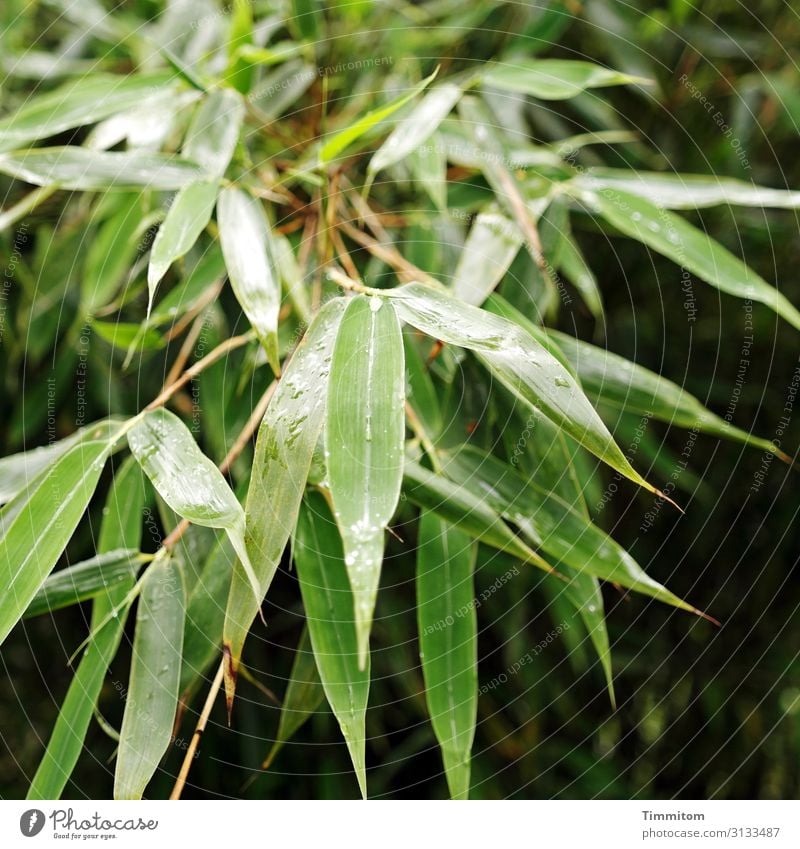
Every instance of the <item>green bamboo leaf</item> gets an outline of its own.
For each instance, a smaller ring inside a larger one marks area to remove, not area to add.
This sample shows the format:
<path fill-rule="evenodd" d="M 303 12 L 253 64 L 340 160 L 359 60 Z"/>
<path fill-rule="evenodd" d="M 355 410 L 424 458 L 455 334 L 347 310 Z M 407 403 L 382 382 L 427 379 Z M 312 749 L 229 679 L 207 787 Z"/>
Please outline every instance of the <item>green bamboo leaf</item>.
<path fill-rule="evenodd" d="M 418 416 L 428 435 L 434 438 L 439 435 L 443 425 L 442 415 L 436 388 L 431 377 L 430 370 L 421 355 L 414 338 L 415 331 L 408 329 L 403 333 L 407 385 L 406 390 L 407 400 Z"/>
<path fill-rule="evenodd" d="M 318 671 L 326 697 L 343 733 L 356 773 L 362 796 L 367 796 L 365 756 L 365 718 L 370 682 L 370 655 L 363 666 L 358 661 L 359 647 L 357 642 L 354 615 L 354 599 L 343 556 L 340 536 L 324 498 L 317 492 L 309 494 L 300 514 L 293 542 L 293 551 L 307 619 L 307 624 Z"/>
<path fill-rule="evenodd" d="M 225 276 L 224 258 L 218 244 L 214 243 L 204 252 L 203 256 L 182 281 L 168 292 L 159 303 L 154 306 L 147 324 L 153 326 L 174 322 L 180 316 L 194 308 L 207 294 L 210 288 L 221 283 Z"/>
<path fill-rule="evenodd" d="M 83 441 L 71 448 L 41 475 L 36 489 L 8 526 L 0 542 L 0 583 L 5 589 L 0 603 L 0 644 L 4 641 L 10 631 L 20 618 L 54 566 L 69 541 L 93 494 L 110 449 L 109 441 Z"/>
<path fill-rule="evenodd" d="M 94 321 L 91 328 L 97 336 L 115 348 L 142 350 L 159 350 L 167 344 L 167 340 L 157 331 L 151 327 L 143 328 L 141 324 L 130 322 L 112 322 Z"/>
<path fill-rule="evenodd" d="M 409 167 L 414 179 L 426 192 L 436 206 L 438 210 L 443 211 L 447 208 L 447 158 L 445 146 L 435 133 L 432 142 L 424 144 L 416 148 L 409 156 Z"/>
<path fill-rule="evenodd" d="M 759 438 L 734 426 L 710 411 L 694 396 L 671 381 L 614 353 L 556 331 L 548 332 L 573 365 L 586 392 L 597 401 L 625 412 L 651 416 L 672 425 L 699 431 L 742 443 L 776 455 L 790 463 L 790 458 L 782 452 L 769 440 Z"/>
<path fill-rule="evenodd" d="M 244 511 L 222 475 L 212 461 L 202 453 L 189 430 L 177 416 L 162 408 L 158 408 L 145 414 L 128 432 L 128 442 L 132 453 L 164 501 L 179 515 L 200 526 L 224 529 L 228 535 L 250 583 L 251 591 L 258 594 L 259 586 L 252 568 L 244 540 L 245 520 Z"/>
<path fill-rule="evenodd" d="M 369 650 L 369 635 L 382 564 L 385 530 L 396 509 L 402 484 L 405 425 L 404 405 L 405 400 L 404 353 L 400 325 L 392 303 L 360 295 L 351 300 L 343 317 L 337 336 L 332 359 L 325 435 L 329 482 L 334 511 L 342 536 L 348 573 L 354 593 L 360 664 L 364 668 Z"/>
<path fill-rule="evenodd" d="M 234 569 L 226 611 L 223 643 L 225 654 L 225 684 L 229 710 L 232 706 L 239 660 L 247 633 L 274 576 L 295 523 L 311 465 L 312 457 L 323 427 L 329 373 L 334 343 L 346 302 L 342 297 L 330 301 L 321 309 L 291 360 L 271 400 L 259 430 L 246 506 L 247 545 L 256 569 L 259 592 L 255 598 L 240 567 Z"/>
<path fill-rule="evenodd" d="M 262 765 L 262 769 L 268 769 L 280 750 L 318 709 L 325 698 L 325 692 L 319 676 L 311 642 L 308 625 L 303 630 L 295 653 L 287 687 L 282 703 L 278 730 L 272 747 L 267 757 Z"/>
<path fill-rule="evenodd" d="M 111 439 L 120 429 L 125 420 L 116 416 L 91 424 L 56 442 L 24 452 L 0 458 L 0 503 L 6 503 L 19 494 L 34 488 L 34 480 L 68 450 L 81 441 L 104 440 Z"/>
<path fill-rule="evenodd" d="M 605 189 L 620 189 L 644 198 L 658 206 L 670 209 L 698 209 L 721 204 L 793 209 L 800 207 L 800 192 L 763 187 L 750 182 L 714 175 L 685 174 L 633 171 L 609 168 L 588 168 L 570 182 L 582 191 L 599 191 Z"/>
<path fill-rule="evenodd" d="M 579 572 L 583 571 L 598 578 L 616 583 L 674 606 L 697 613 L 696 609 L 676 596 L 646 574 L 630 554 L 605 533 L 594 525 L 578 510 L 531 479 L 526 479 L 510 466 L 476 448 L 467 447 L 449 457 L 445 472 L 462 486 L 478 489 L 496 511 L 519 526 L 523 534 L 538 541 L 545 552 Z"/>
<path fill-rule="evenodd" d="M 393 100 L 385 106 L 372 110 L 332 136 L 322 146 L 319 153 L 319 162 L 324 165 L 333 161 L 350 145 L 394 113 L 424 90 L 435 77 L 439 69 L 416 85 L 407 93 Z"/>
<path fill-rule="evenodd" d="M 225 609 L 236 559 L 236 554 L 227 535 L 219 534 L 208 555 L 197 578 L 188 588 L 186 623 L 184 632 L 183 655 L 180 686 L 181 702 L 187 704 L 203 680 L 203 676 L 214 661 L 218 661 L 225 617 Z M 250 592 L 248 582 L 244 591 Z"/>
<path fill-rule="evenodd" d="M 421 661 L 426 691 L 426 699 L 433 727 L 441 749 L 451 797 L 455 799 L 467 799 L 469 795 L 471 752 L 476 728 L 478 687 L 477 666 L 477 621 L 473 581 L 476 545 L 466 534 L 444 522 L 432 512 L 423 511 L 420 519 L 416 576 L 418 625 Z"/>
<path fill-rule="evenodd" d="M 134 75 L 128 76 L 101 74 L 93 74 L 66 83 L 54 91 L 29 100 L 24 107 L 0 121 L 0 151 L 4 152 L 76 127 L 92 124 L 109 116 L 140 105 L 143 99 L 174 87 L 169 85 L 170 74 L 163 73 L 151 75 Z"/>
<path fill-rule="evenodd" d="M 147 785 L 157 770 L 159 762 L 169 746 L 177 710 L 185 611 L 185 591 L 183 574 L 179 562 L 165 553 L 155 559 L 143 576 L 138 605 L 130 674 L 121 729 L 114 784 L 114 799 L 141 799 Z"/>
<path fill-rule="evenodd" d="M 221 88 L 211 92 L 205 97 L 197 110 L 187 131 L 182 151 L 184 156 L 191 161 L 197 163 L 210 177 L 218 179 L 223 176 L 231 160 L 238 141 L 244 118 L 244 101 L 238 92 L 230 88 Z"/>
<path fill-rule="evenodd" d="M 468 305 L 435 288 L 413 283 L 389 291 L 402 319 L 436 339 L 473 350 L 507 389 L 518 398 L 535 409 L 540 409 L 546 416 L 590 451 L 617 471 L 650 491 L 661 494 L 635 471 L 568 370 L 543 346 L 513 322 Z"/>
<path fill-rule="evenodd" d="M 648 84 L 649 80 L 608 69 L 590 62 L 554 59 L 515 59 L 505 64 L 494 64 L 481 73 L 482 84 L 496 88 L 530 95 L 543 100 L 561 100 L 573 98 L 587 89 L 626 84 Z"/>
<path fill-rule="evenodd" d="M 239 303 L 262 343 L 273 371 L 280 375 L 277 332 L 281 295 L 279 276 L 269 246 L 268 225 L 260 202 L 238 188 L 227 188 L 220 193 L 217 209 L 220 240 L 232 287 Z"/>
<path fill-rule="evenodd" d="M 201 181 L 187 186 L 178 192 L 154 240 L 148 268 L 148 318 L 152 309 L 154 298 L 158 284 L 173 262 L 182 257 L 190 250 L 208 224 L 212 214 L 219 190 L 217 183 Z"/>
<path fill-rule="evenodd" d="M 31 784 L 28 799 L 59 799 L 78 760 L 106 673 L 119 645 L 124 629 L 128 608 L 124 606 L 117 616 L 110 615 L 123 605 L 135 582 L 131 578 L 96 596 L 93 604 L 90 631 L 94 636 L 87 646 L 65 698 L 44 755 Z M 123 549 L 138 550 L 141 544 L 142 516 L 145 501 L 144 478 L 138 464 L 129 457 L 117 473 L 108 496 L 97 547 L 99 553 Z"/>
<path fill-rule="evenodd" d="M 81 296 L 84 307 L 91 313 L 110 302 L 116 294 L 138 252 L 140 241 L 138 233 L 144 213 L 142 195 L 139 191 L 120 195 L 114 213 L 102 224 L 88 248 L 81 285 Z"/>
<path fill-rule="evenodd" d="M 457 265 L 452 286 L 453 295 L 466 303 L 476 306 L 480 306 L 504 276 L 514 258 L 518 252 L 523 240 L 518 227 L 509 219 L 499 213 L 481 213 L 475 219 Z"/>
<path fill-rule="evenodd" d="M 404 492 L 412 502 L 423 508 L 434 512 L 444 520 L 462 530 L 468 535 L 497 549 L 511 554 L 548 572 L 553 568 L 535 552 L 506 524 L 497 511 L 488 504 L 482 494 L 476 494 L 473 488 L 463 487 L 442 475 L 436 474 L 407 458 L 404 467 Z"/>
<path fill-rule="evenodd" d="M 579 246 L 571 234 L 567 233 L 563 236 L 558 268 L 577 290 L 591 313 L 598 322 L 602 322 L 604 318 L 604 309 L 598 281 L 588 264 Z"/>
<path fill-rule="evenodd" d="M 586 204 L 622 233 L 641 242 L 670 259 L 722 292 L 765 304 L 795 327 L 800 329 L 800 313 L 787 298 L 720 244 L 679 216 L 655 205 L 645 198 L 617 189 L 608 188 L 595 192 L 584 192 L 579 196 Z"/>
<path fill-rule="evenodd" d="M 101 554 L 51 574 L 37 592 L 25 612 L 25 618 L 29 618 L 70 606 L 95 597 L 109 589 L 121 584 L 128 584 L 143 561 L 138 551 L 127 549 L 121 549 Z"/>
<path fill-rule="evenodd" d="M 202 177 L 202 173 L 195 164 L 166 154 L 130 152 L 105 152 L 70 146 L 45 148 L 0 154 L 0 172 L 34 185 L 86 191 L 115 190 L 127 190 L 140 187 L 156 190 L 176 190 Z"/>
<path fill-rule="evenodd" d="M 368 166 L 368 173 L 372 175 L 399 162 L 428 140 L 456 104 L 462 92 L 460 87 L 451 83 L 446 83 L 430 90 L 422 99 L 405 117 L 400 120 L 395 128 L 371 159 Z"/>

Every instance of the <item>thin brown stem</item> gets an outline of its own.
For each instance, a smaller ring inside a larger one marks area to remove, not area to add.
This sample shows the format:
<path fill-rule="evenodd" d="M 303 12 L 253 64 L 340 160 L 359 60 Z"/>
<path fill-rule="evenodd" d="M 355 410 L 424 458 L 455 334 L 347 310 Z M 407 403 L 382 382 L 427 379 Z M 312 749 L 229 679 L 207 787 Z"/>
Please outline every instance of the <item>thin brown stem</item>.
<path fill-rule="evenodd" d="M 221 687 L 223 679 L 223 663 L 220 664 L 197 722 L 192 739 L 188 747 L 178 776 L 170 796 L 170 800 L 177 800 L 181 798 L 196 751 L 207 724 L 214 701 Z"/>
<path fill-rule="evenodd" d="M 226 354 L 246 344 L 256 338 L 253 330 L 245 334 L 227 339 L 188 369 L 178 378 L 164 389 L 144 410 L 149 411 L 162 406 L 184 385 Z"/>

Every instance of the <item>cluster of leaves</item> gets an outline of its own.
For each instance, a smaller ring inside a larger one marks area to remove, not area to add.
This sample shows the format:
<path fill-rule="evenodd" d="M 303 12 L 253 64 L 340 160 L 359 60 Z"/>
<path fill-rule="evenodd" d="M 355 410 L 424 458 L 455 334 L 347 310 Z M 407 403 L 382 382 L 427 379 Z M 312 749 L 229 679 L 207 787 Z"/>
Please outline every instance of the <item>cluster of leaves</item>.
<path fill-rule="evenodd" d="M 726 204 L 796 208 L 800 194 L 711 177 L 582 166 L 578 158 L 585 145 L 629 142 L 617 129 L 537 145 L 525 130 L 528 113 L 550 103 L 578 100 L 596 89 L 648 81 L 586 61 L 535 58 L 532 40 L 559 28 L 561 11 L 527 9 L 521 31 L 486 65 L 458 62 L 450 3 L 419 7 L 426 45 L 435 44 L 443 59 L 395 63 L 397 27 L 371 41 L 361 85 L 349 91 L 335 37 L 357 25 L 380 33 L 384 10 L 354 3 L 327 17 L 316 3 L 293 3 L 292 15 L 237 0 L 228 13 L 179 4 L 146 28 L 94 10 L 93 37 L 126 47 L 137 70 L 90 72 L 66 62 L 48 75 L 71 77 L 53 90 L 26 97 L 0 121 L 0 172 L 14 178 L 0 224 L 6 230 L 52 199 L 72 191 L 55 233 L 40 233 L 20 316 L 30 339 L 7 357 L 40 361 L 58 345 L 73 353 L 63 359 L 64 375 L 74 369 L 84 334 L 110 345 L 103 368 L 112 382 L 162 356 L 170 372 L 148 405 L 109 397 L 108 416 L 59 441 L 0 460 L 2 479 L 0 640 L 23 618 L 92 599 L 92 630 L 29 794 L 34 799 L 60 796 L 79 756 L 106 671 L 120 644 L 128 610 L 137 602 L 133 654 L 115 771 L 115 797 L 140 799 L 170 743 L 176 722 L 216 661 L 232 714 L 245 641 L 290 543 L 307 620 L 284 701 L 277 746 L 286 741 L 325 698 L 340 724 L 363 795 L 367 795 L 364 724 L 370 684 L 370 637 L 388 530 L 416 540 L 418 634 L 427 705 L 453 797 L 467 797 L 478 700 L 474 570 L 479 551 L 498 551 L 542 575 L 542 588 L 559 616 L 575 622 L 570 641 L 591 641 L 613 695 L 612 668 L 600 580 L 697 612 L 644 572 L 635 559 L 594 522 L 586 498 L 600 461 L 620 477 L 668 499 L 636 471 L 608 429 L 621 419 L 647 417 L 780 453 L 778 449 L 717 417 L 677 384 L 601 348 L 554 330 L 568 282 L 599 326 L 603 320 L 602 292 L 571 225 L 586 219 L 643 244 L 724 293 L 762 303 L 800 329 L 800 313 L 776 288 L 676 211 Z M 216 408 L 201 411 L 207 453 L 196 442 L 179 392 L 244 350 L 233 389 L 223 385 Z M 54 572 L 111 462 L 115 468 L 93 557 Z M 142 552 L 142 513 L 154 497 L 171 531 L 154 553 Z M 60 312 L 43 308 L 37 280 L 49 304 L 70 301 L 73 321 L 64 339 Z M 478 27 L 494 4 L 463 13 L 462 28 Z M 203 357 L 186 366 L 200 333 L 215 339 Z M 236 336 L 220 330 L 241 312 L 252 329 Z M 402 215 L 393 206 L 398 186 L 413 199 Z M 256 404 L 241 390 L 249 380 L 260 389 Z M 23 412 L 18 427 L 20 444 L 31 424 Z M 245 447 L 258 429 L 252 463 Z M 220 424 L 234 419 L 233 440 Z"/>

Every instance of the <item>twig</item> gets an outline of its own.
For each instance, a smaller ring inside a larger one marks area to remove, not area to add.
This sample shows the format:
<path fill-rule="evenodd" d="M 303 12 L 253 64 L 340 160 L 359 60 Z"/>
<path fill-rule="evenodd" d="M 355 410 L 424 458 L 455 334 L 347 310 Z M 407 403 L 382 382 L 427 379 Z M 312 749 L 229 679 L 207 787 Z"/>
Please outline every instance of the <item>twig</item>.
<path fill-rule="evenodd" d="M 188 369 L 177 379 L 163 390 L 144 410 L 150 411 L 164 405 L 175 392 L 192 379 L 227 353 L 240 347 L 255 339 L 255 332 L 251 330 L 245 334 L 227 339 Z"/>
<path fill-rule="evenodd" d="M 223 678 L 223 665 L 221 661 L 218 669 L 201 712 L 191 741 L 188 747 L 178 776 L 170 796 L 170 800 L 176 800 L 180 799 L 198 746 L 207 724 L 214 701 L 220 689 Z"/>

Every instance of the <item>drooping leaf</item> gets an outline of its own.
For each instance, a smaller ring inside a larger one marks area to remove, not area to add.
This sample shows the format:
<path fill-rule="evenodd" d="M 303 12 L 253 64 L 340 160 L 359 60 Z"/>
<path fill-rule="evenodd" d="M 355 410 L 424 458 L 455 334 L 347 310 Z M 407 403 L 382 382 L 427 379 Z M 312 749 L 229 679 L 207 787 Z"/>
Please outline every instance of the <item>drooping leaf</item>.
<path fill-rule="evenodd" d="M 114 114 L 139 105 L 143 99 L 169 88 L 170 75 L 164 73 L 147 75 L 129 75 L 92 74 L 66 83 L 54 91 L 31 99 L 25 106 L 0 121 L 0 151 L 8 151 L 73 128 L 94 123 Z"/>
<path fill-rule="evenodd" d="M 215 182 L 200 181 L 186 186 L 178 192 L 154 240 L 148 270 L 148 317 L 151 311 L 158 284 L 173 262 L 186 254 L 195 243 L 209 222 L 215 205 L 219 189 Z"/>
<path fill-rule="evenodd" d="M 622 73 L 585 61 L 553 59 L 514 59 L 506 63 L 493 65 L 481 73 L 481 79 L 484 84 L 501 89 L 530 95 L 543 100 L 561 100 L 573 98 L 587 89 L 633 83 L 637 84 L 648 83 L 646 79 Z"/>
<path fill-rule="evenodd" d="M 112 417 L 91 424 L 62 439 L 47 445 L 9 456 L 0 459 L 0 503 L 8 502 L 19 493 L 31 488 L 36 477 L 69 449 L 82 440 L 102 440 L 111 438 L 120 429 L 125 419 Z"/>
<path fill-rule="evenodd" d="M 267 223 L 261 204 L 238 188 L 227 188 L 220 193 L 217 208 L 220 241 L 231 283 L 238 301 L 262 343 L 273 371 L 280 373 L 277 331 L 281 294 L 279 277 L 269 247 Z"/>
<path fill-rule="evenodd" d="M 93 603 L 90 631 L 95 636 L 88 644 L 63 702 L 47 747 L 28 791 L 28 799 L 58 799 L 63 791 L 82 750 L 86 733 L 96 705 L 106 673 L 119 645 L 123 633 L 128 608 L 124 606 L 116 616 L 110 615 L 123 604 L 133 586 L 133 577 L 109 588 L 107 593 L 98 594 Z M 145 499 L 143 474 L 133 458 L 128 458 L 116 475 L 106 502 L 106 508 L 96 549 L 102 553 L 123 549 L 138 550 L 141 543 L 142 515 Z"/>
<path fill-rule="evenodd" d="M 240 133 L 244 117 L 244 103 L 242 97 L 235 90 L 228 88 L 220 88 L 212 91 L 205 97 L 197 110 L 187 131 L 183 147 L 183 155 L 191 161 L 197 163 L 211 178 L 222 178 L 233 155 Z"/>
<path fill-rule="evenodd" d="M 293 549 L 314 657 L 326 697 L 343 733 L 363 796 L 367 796 L 365 756 L 365 718 L 370 682 L 370 659 L 367 653 L 365 666 L 360 664 L 354 616 L 354 599 L 343 556 L 340 536 L 324 498 L 318 493 L 310 493 L 301 510 L 293 543 Z"/>
<path fill-rule="evenodd" d="M 340 324 L 332 358 L 325 433 L 329 483 L 334 511 L 342 535 L 348 572 L 354 595 L 360 666 L 365 666 L 369 648 L 369 637 L 383 554 L 385 530 L 396 509 L 402 484 L 405 425 L 405 385 L 403 341 L 399 322 L 392 303 L 360 295 L 350 302 Z"/>
<path fill-rule="evenodd" d="M 327 164 L 335 160 L 342 154 L 344 150 L 370 130 L 389 117 L 424 90 L 435 77 L 436 71 L 405 94 L 396 98 L 384 106 L 376 108 L 350 124 L 344 129 L 337 132 L 324 142 L 319 153 L 319 160 L 322 165 Z"/>
<path fill-rule="evenodd" d="M 568 370 L 541 345 L 517 325 L 507 320 L 465 304 L 440 290 L 416 282 L 390 291 L 399 313 L 404 320 L 436 339 L 475 351 L 495 375 L 519 400 L 541 411 L 556 424 L 599 458 L 636 483 L 653 492 L 658 492 L 634 470 Z"/>
<path fill-rule="evenodd" d="M 466 242 L 460 255 L 452 286 L 453 294 L 458 298 L 468 304 L 480 306 L 492 291 L 508 269 L 522 243 L 522 235 L 516 225 L 509 219 L 499 213 L 481 213 L 475 219 Z"/>
<path fill-rule="evenodd" d="M 93 598 L 107 589 L 122 584 L 128 585 L 137 568 L 142 562 L 138 551 L 127 549 L 121 549 L 100 554 L 87 560 L 51 574 L 37 592 L 25 612 L 25 618 L 29 618 L 77 604 L 88 599 Z"/>
<path fill-rule="evenodd" d="M 572 183 L 583 191 L 596 191 L 608 188 L 622 190 L 645 198 L 655 205 L 670 209 L 698 209 L 721 204 L 793 209 L 800 207 L 800 192 L 763 187 L 746 181 L 715 175 L 681 174 L 666 172 L 648 172 L 606 168 L 588 168 L 573 179 Z"/>
<path fill-rule="evenodd" d="M 92 313 L 98 308 L 106 305 L 114 298 L 137 253 L 140 240 L 137 236 L 144 212 L 141 192 L 131 192 L 121 196 L 113 213 L 102 225 L 88 248 L 81 285 L 81 295 L 83 303 L 88 312 Z"/>
<path fill-rule="evenodd" d="M 5 589 L 0 603 L 0 644 L 4 641 L 10 631 L 21 617 L 59 558 L 82 516 L 93 494 L 105 461 L 110 451 L 109 441 L 82 441 L 71 448 L 36 480 L 37 488 L 7 527 L 0 543 L 0 583 Z"/>
<path fill-rule="evenodd" d="M 421 145 L 425 143 L 453 108 L 461 95 L 461 88 L 451 83 L 447 83 L 431 89 L 422 99 L 399 123 L 371 159 L 368 168 L 368 173 L 374 174 L 400 161 Z"/>
<path fill-rule="evenodd" d="M 551 571 L 552 567 L 535 552 L 506 524 L 497 511 L 487 504 L 486 499 L 468 487 L 463 487 L 444 476 L 436 474 L 407 458 L 404 467 L 404 492 L 413 503 L 436 514 L 468 535 L 497 549 L 513 555 L 546 571 Z"/>
<path fill-rule="evenodd" d="M 587 393 L 597 401 L 627 412 L 643 416 L 648 415 L 672 425 L 703 432 L 742 443 L 788 459 L 771 441 L 759 438 L 732 425 L 706 408 L 698 399 L 673 382 L 619 355 L 556 331 L 549 331 L 552 337 L 573 365 Z"/>
<path fill-rule="evenodd" d="M 473 581 L 476 544 L 463 532 L 446 523 L 432 512 L 423 511 L 420 519 L 417 558 L 417 612 L 420 653 L 427 703 L 435 733 L 441 749 L 451 797 L 455 799 L 467 799 L 469 795 L 471 752 L 476 728 L 478 691 L 477 620 Z"/>
<path fill-rule="evenodd" d="M 162 758 L 170 743 L 178 702 L 185 610 L 185 587 L 181 566 L 177 558 L 161 555 L 149 566 L 143 578 L 137 610 L 130 674 L 121 729 L 114 784 L 114 799 L 141 799 Z"/>
<path fill-rule="evenodd" d="M 95 151 L 80 147 L 53 147 L 0 154 L 0 172 L 37 186 L 56 186 L 60 188 L 87 191 L 112 190 L 128 190 L 141 187 L 156 190 L 176 190 L 202 177 L 202 173 L 194 163 L 166 154 L 152 153 Z"/>
<path fill-rule="evenodd" d="M 496 458 L 472 447 L 468 447 L 452 455 L 446 466 L 447 473 L 462 486 L 477 488 L 493 508 L 519 526 L 523 533 L 536 538 L 544 551 L 577 571 L 584 571 L 601 579 L 614 582 L 679 608 L 696 612 L 695 608 L 679 598 L 647 575 L 629 553 L 572 506 L 536 483 L 535 478 L 528 479 Z"/>
<path fill-rule="evenodd" d="M 128 432 L 128 442 L 132 453 L 162 498 L 176 513 L 196 524 L 206 527 L 225 529 L 250 582 L 251 592 L 258 593 L 259 585 L 255 577 L 244 540 L 245 522 L 244 511 L 222 475 L 212 461 L 202 453 L 189 430 L 177 416 L 162 408 L 158 408 L 145 414 Z"/>
<path fill-rule="evenodd" d="M 264 770 L 269 767 L 280 750 L 317 710 L 325 698 L 325 692 L 320 679 L 311 643 L 308 626 L 303 631 L 295 653 L 289 680 L 282 703 L 278 730 L 272 747 L 262 766 Z"/>
<path fill-rule="evenodd" d="M 641 242 L 670 259 L 719 290 L 737 297 L 762 302 L 795 327 L 800 329 L 800 311 L 782 294 L 720 244 L 684 219 L 644 198 L 619 189 L 607 189 L 581 193 L 582 200 L 622 233 Z"/>
<path fill-rule="evenodd" d="M 321 309 L 291 360 L 271 400 L 259 430 L 246 506 L 247 522 L 247 544 L 256 569 L 259 592 L 254 598 L 239 567 L 234 570 L 226 611 L 224 633 L 226 694 L 230 711 L 234 694 L 236 674 L 243 644 L 262 599 L 267 592 L 296 521 L 315 449 L 323 426 L 329 373 L 334 341 L 346 303 L 344 298 L 331 300 Z"/>

